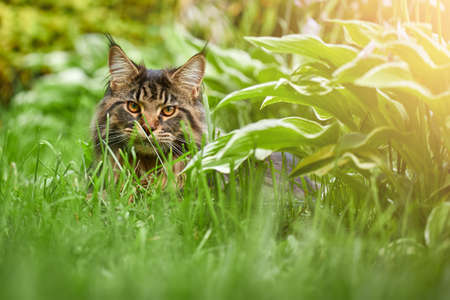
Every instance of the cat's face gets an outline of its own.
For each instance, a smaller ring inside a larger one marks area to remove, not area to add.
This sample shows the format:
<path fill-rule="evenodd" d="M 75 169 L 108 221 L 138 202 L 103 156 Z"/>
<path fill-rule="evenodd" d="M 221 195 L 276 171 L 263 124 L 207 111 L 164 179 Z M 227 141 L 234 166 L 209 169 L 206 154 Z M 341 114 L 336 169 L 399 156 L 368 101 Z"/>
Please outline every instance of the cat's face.
<path fill-rule="evenodd" d="M 166 152 L 172 149 L 173 154 L 178 156 L 186 146 L 182 123 L 184 123 L 185 128 L 190 127 L 196 143 L 200 144 L 205 122 L 201 94 L 201 84 L 205 69 L 205 59 L 203 53 L 196 54 L 182 66 L 171 70 L 150 70 L 141 65 L 137 65 L 130 60 L 119 46 L 111 40 L 109 55 L 110 82 L 106 94 L 99 106 L 92 126 L 94 142 L 98 152 L 101 148 L 101 143 L 107 142 L 112 149 L 116 149 L 133 144 L 137 153 L 148 155 L 155 154 L 157 147 L 156 142 Z"/>

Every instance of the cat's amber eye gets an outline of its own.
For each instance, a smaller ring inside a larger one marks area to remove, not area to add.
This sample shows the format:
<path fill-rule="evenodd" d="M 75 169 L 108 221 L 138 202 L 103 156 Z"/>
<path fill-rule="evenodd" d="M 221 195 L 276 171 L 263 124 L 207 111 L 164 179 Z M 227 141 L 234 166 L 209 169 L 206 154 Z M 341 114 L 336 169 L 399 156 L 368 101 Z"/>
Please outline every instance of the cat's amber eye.
<path fill-rule="evenodd" d="M 163 115 L 169 117 L 167 116 L 172 116 L 175 112 L 176 111 L 176 107 L 174 106 L 167 106 L 163 108 L 161 112 L 162 112 Z"/>
<path fill-rule="evenodd" d="M 127 104 L 127 109 L 132 113 L 139 113 L 141 109 L 139 104 L 133 101 L 128 101 Z"/>

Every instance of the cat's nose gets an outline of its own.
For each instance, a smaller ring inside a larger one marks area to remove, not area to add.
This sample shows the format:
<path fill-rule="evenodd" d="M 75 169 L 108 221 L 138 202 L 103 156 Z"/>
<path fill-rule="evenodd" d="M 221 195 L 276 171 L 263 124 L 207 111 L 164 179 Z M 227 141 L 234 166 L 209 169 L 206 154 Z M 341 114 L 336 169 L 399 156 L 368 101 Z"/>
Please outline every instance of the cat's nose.
<path fill-rule="evenodd" d="M 157 129 L 158 125 L 159 125 L 157 121 L 147 124 L 143 124 L 141 125 L 143 129 L 147 135 L 151 135 L 151 132 L 153 132 Z"/>
<path fill-rule="evenodd" d="M 152 131 L 155 131 L 157 128 L 159 124 L 156 122 L 152 122 L 154 123 L 150 123 L 147 128 L 148 128 Z"/>

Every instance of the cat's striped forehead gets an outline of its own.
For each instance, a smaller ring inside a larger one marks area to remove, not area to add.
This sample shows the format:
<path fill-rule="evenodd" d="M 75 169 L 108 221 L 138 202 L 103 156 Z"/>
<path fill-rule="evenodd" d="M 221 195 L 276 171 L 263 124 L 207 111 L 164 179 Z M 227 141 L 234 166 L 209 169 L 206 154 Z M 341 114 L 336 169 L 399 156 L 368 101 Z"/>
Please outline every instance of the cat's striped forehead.
<path fill-rule="evenodd" d="M 135 81 L 130 84 L 128 94 L 127 92 L 129 98 L 137 102 L 146 102 L 144 101 L 152 102 L 156 101 L 162 104 L 178 104 L 181 100 L 178 94 L 176 89 L 173 85 L 167 74 L 168 74 L 166 70 L 146 70 L 144 74 L 135 79 Z"/>

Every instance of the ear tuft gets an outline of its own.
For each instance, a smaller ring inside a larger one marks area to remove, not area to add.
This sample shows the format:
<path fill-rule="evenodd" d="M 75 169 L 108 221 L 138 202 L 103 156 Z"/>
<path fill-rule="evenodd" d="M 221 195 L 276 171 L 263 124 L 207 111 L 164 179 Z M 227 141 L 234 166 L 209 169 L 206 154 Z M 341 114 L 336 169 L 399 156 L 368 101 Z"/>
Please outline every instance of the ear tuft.
<path fill-rule="evenodd" d="M 138 74 L 138 68 L 127 56 L 120 46 L 116 44 L 113 40 L 110 40 L 110 44 L 109 57 L 108 61 L 109 63 L 109 68 L 111 79 L 110 83 L 112 88 L 116 86 L 122 85 L 128 83 L 130 79 Z"/>
<path fill-rule="evenodd" d="M 104 33 L 104 35 L 108 40 L 110 49 L 113 45 L 117 45 L 117 44 L 114 39 L 111 35 L 110 33 Z"/>
<path fill-rule="evenodd" d="M 200 89 L 201 83 L 203 79 L 205 71 L 206 62 L 203 52 L 197 54 L 192 57 L 182 66 L 176 69 L 171 75 L 171 80 L 173 80 L 174 84 L 191 95 L 196 98 Z"/>

